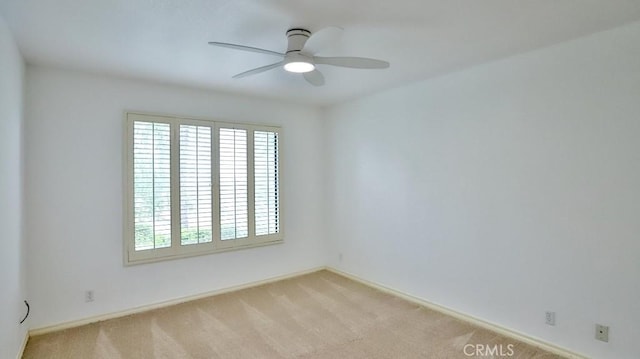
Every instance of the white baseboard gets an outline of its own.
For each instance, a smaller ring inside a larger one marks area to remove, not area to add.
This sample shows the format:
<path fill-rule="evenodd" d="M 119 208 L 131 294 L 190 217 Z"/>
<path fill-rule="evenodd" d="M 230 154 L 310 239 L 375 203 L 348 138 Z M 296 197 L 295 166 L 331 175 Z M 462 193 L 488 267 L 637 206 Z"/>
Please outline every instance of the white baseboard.
<path fill-rule="evenodd" d="M 317 267 L 288 274 L 269 278 L 244 284 L 220 289 L 198 294 L 142 306 L 129 309 L 81 319 L 33 329 L 28 332 L 28 336 L 35 336 L 80 326 L 88 324 L 107 320 L 144 312 L 151 310 L 162 308 L 182 303 L 212 296 L 236 291 L 296 277 L 326 269 L 324 267 Z"/>
<path fill-rule="evenodd" d="M 495 332 L 499 334 L 539 348 L 554 354 L 564 357 L 574 359 L 586 359 L 587 357 L 569 350 L 519 332 L 479 318 L 452 309 L 406 293 L 362 278 L 357 276 L 332 267 L 326 267 L 327 270 L 381 291 L 404 299 L 411 302 L 442 313 L 447 315 L 470 323 L 482 328 Z"/>
<path fill-rule="evenodd" d="M 21 359 L 23 356 L 28 341 L 30 336 L 28 330 L 26 333 L 25 331 L 25 336 L 23 340 L 23 342 L 19 351 L 18 351 L 16 359 Z"/>

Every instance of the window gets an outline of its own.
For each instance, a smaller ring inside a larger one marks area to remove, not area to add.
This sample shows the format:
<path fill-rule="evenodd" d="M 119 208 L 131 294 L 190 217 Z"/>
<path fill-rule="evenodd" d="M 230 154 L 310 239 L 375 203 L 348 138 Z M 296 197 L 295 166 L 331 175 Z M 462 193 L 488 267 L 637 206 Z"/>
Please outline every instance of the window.
<path fill-rule="evenodd" d="M 133 264 L 282 242 L 279 164 L 280 136 L 278 127 L 234 124 L 209 121 L 128 113 L 126 127 L 125 256 L 125 264 Z"/>

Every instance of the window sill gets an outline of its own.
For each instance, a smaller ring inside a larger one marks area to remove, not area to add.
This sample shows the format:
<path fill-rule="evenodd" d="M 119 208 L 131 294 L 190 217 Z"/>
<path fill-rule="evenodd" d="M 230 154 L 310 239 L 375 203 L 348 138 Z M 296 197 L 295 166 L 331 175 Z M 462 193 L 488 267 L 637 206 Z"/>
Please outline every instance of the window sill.
<path fill-rule="evenodd" d="M 274 240 L 255 243 L 251 243 L 244 245 L 237 245 L 232 247 L 222 248 L 214 248 L 207 250 L 202 250 L 190 252 L 178 253 L 169 255 L 157 256 L 149 258 L 139 259 L 130 259 L 129 252 L 125 251 L 124 265 L 125 267 L 143 264 L 166 261 L 176 259 L 200 256 L 213 254 L 233 251 L 279 244 L 283 243 L 284 239 L 278 239 Z"/>

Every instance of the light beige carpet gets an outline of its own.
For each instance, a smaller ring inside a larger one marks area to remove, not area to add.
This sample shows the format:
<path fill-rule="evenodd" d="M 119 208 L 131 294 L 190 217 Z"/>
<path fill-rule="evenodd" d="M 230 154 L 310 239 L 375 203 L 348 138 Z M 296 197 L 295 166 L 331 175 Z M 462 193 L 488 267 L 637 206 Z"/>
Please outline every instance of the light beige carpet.
<path fill-rule="evenodd" d="M 503 358 L 559 358 L 546 352 L 381 292 L 327 271 L 315 273 L 253 288 L 211 297 L 165 308 L 30 338 L 23 358 L 241 358 L 475 358 L 476 344 L 502 349 Z M 482 358 L 501 357 L 489 355 Z"/>

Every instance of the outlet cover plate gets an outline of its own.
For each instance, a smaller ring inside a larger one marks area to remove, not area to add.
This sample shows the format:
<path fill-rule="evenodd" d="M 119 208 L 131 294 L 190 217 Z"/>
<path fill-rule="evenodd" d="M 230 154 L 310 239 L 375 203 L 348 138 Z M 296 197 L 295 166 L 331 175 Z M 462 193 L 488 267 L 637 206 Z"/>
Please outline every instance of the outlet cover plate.
<path fill-rule="evenodd" d="M 609 327 L 600 324 L 596 324 L 595 340 L 596 339 L 605 342 L 609 342 Z"/>
<path fill-rule="evenodd" d="M 548 310 L 545 314 L 545 320 L 546 324 L 551 326 L 555 326 L 556 323 L 555 312 L 549 311 Z"/>

